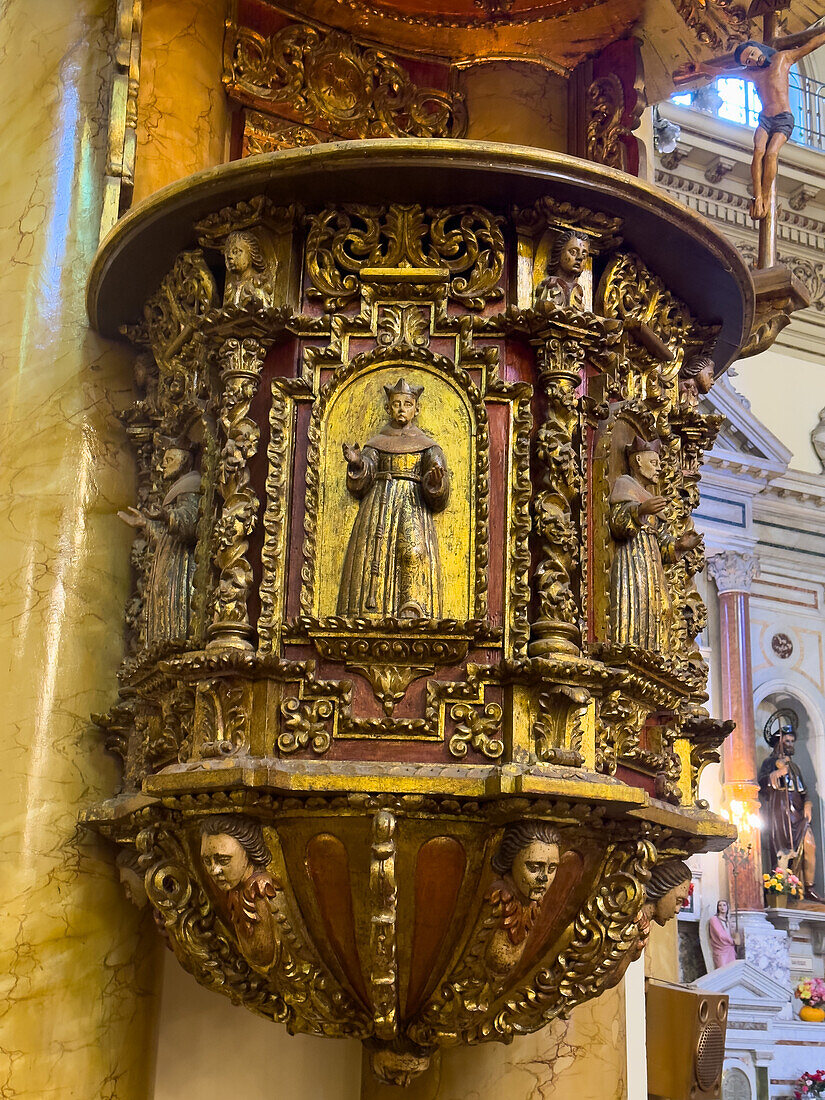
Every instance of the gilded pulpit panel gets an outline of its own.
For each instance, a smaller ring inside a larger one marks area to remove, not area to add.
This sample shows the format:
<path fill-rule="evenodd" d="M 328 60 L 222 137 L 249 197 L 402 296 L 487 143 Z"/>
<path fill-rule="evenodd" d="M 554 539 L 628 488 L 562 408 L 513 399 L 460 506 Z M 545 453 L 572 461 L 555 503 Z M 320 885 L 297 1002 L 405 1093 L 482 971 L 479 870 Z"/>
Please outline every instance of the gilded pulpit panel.
<path fill-rule="evenodd" d="M 297 1031 L 362 1039 L 380 1079 L 401 1085 L 423 1070 L 438 1046 L 510 1039 L 536 1029 L 617 983 L 645 943 L 650 920 L 668 920 L 683 882 L 684 856 L 729 842 L 732 830 L 696 801 L 697 774 L 730 729 L 703 710 L 706 671 L 695 643 L 704 612 L 693 582 L 703 554 L 692 520 L 701 456 L 718 426 L 693 401 L 749 326 L 753 290 L 738 255 L 668 201 L 590 164 L 469 144 L 428 151 L 428 169 L 399 141 L 328 146 L 241 161 L 188 185 L 144 225 L 138 210 L 108 245 L 89 301 L 111 304 L 150 228 L 160 276 L 137 311 L 117 315 L 137 349 L 135 401 L 123 418 L 138 461 L 137 502 L 121 517 L 135 529 L 135 589 L 125 617 L 131 643 L 117 703 L 97 720 L 124 762 L 124 792 L 87 816 L 122 847 L 121 866 L 142 874 L 145 893 L 176 957 L 200 982 Z M 719 311 L 670 265 L 648 230 L 665 222 L 701 271 L 718 282 Z M 165 228 L 180 247 L 160 263 Z"/>

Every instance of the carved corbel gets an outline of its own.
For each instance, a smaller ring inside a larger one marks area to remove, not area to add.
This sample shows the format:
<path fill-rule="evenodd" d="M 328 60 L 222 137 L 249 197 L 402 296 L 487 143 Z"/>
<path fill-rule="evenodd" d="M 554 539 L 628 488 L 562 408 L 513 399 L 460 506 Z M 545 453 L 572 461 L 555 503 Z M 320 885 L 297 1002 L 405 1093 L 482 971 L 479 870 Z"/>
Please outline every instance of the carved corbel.
<path fill-rule="evenodd" d="M 252 581 L 252 567 L 246 556 L 249 548 L 249 537 L 256 524 L 259 501 L 251 487 L 248 463 L 257 451 L 260 432 L 256 422 L 247 415 L 259 383 L 265 352 L 263 344 L 252 338 L 241 340 L 233 338 L 223 343 L 219 355 L 222 392 L 219 421 L 224 439 L 218 466 L 218 485 L 222 501 L 222 513 L 217 523 L 215 562 L 219 572 L 214 614 L 207 648 L 231 648 L 250 649 L 253 630 L 248 616 L 247 601 Z"/>

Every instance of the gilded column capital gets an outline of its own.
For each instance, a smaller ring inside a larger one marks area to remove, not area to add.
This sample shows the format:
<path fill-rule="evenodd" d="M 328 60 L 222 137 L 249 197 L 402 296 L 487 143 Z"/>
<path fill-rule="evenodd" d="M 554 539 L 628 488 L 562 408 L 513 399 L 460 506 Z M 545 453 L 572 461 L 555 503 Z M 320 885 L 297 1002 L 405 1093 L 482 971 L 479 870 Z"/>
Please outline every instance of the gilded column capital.
<path fill-rule="evenodd" d="M 707 566 L 709 575 L 714 579 L 719 596 L 732 592 L 749 593 L 753 582 L 758 573 L 758 564 L 755 554 L 736 551 L 725 551 L 708 559 Z"/>

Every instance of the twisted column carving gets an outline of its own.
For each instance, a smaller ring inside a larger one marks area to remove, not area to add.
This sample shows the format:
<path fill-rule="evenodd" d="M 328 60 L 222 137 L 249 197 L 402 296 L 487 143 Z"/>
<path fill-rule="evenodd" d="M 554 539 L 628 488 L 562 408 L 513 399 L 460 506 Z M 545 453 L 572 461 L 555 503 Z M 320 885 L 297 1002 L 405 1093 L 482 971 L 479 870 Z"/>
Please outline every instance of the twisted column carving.
<path fill-rule="evenodd" d="M 208 648 L 230 648 L 251 649 L 252 628 L 249 619 L 247 601 L 252 579 L 252 567 L 247 558 L 250 535 L 256 525 L 259 500 L 251 487 L 248 463 L 258 450 L 260 430 L 248 413 L 259 383 L 265 352 L 264 345 L 254 338 L 231 338 L 224 342 L 219 353 L 222 390 L 219 421 L 224 441 L 218 465 L 218 485 L 222 500 L 222 512 L 217 522 L 215 561 L 219 574 L 214 613 Z"/>

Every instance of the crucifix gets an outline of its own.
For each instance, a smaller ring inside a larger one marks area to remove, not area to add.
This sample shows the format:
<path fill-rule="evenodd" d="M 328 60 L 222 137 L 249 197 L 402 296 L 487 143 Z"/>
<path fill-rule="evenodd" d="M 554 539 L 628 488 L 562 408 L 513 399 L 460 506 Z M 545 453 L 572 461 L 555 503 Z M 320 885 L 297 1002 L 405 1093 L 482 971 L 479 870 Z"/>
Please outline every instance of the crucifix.
<path fill-rule="evenodd" d="M 700 65 L 689 65 L 673 74 L 676 85 L 688 84 L 698 79 L 710 79 L 729 74 L 753 82 L 763 105 L 754 135 L 754 149 L 751 167 L 753 194 L 750 207 L 751 217 L 759 223 L 759 251 L 757 267 L 766 268 L 776 265 L 776 180 L 779 152 L 792 135 L 795 122 L 790 106 L 789 89 L 790 70 L 799 60 L 825 44 L 825 29 L 819 21 L 800 34 L 777 37 L 777 14 L 790 6 L 790 0 L 753 0 L 748 11 L 748 18 L 762 17 L 762 41 L 750 40 L 739 44 L 733 53 Z"/>

